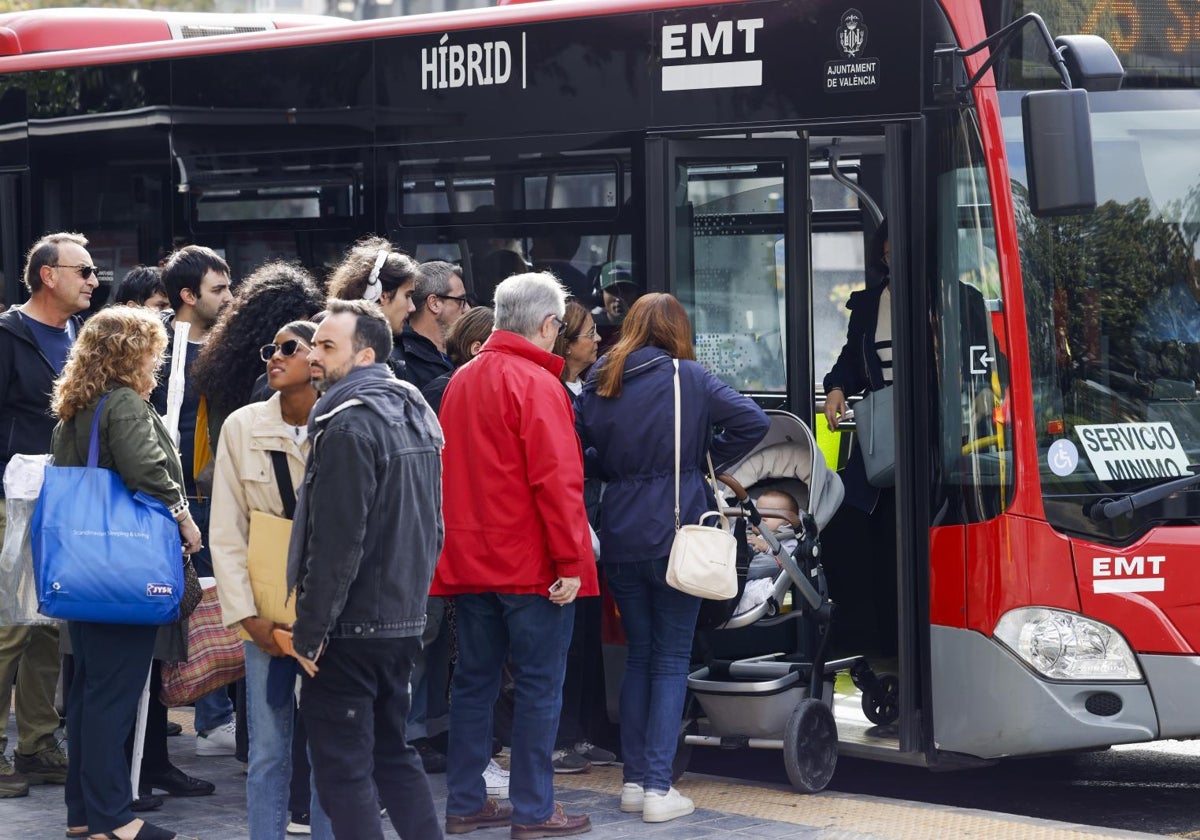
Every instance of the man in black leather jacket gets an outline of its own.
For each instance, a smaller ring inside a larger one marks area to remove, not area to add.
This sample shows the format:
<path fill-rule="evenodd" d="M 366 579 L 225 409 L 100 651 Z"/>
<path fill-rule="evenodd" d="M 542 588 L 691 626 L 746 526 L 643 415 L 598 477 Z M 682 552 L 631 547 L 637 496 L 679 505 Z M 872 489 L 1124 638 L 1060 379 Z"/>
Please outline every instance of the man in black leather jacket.
<path fill-rule="evenodd" d="M 441 836 L 431 792 L 416 749 L 406 742 L 405 721 L 410 705 L 409 680 L 424 624 L 426 599 L 442 540 L 440 453 L 442 435 L 436 417 L 415 388 L 396 379 L 384 363 L 392 348 L 392 332 L 378 305 L 362 300 L 332 300 L 313 342 L 310 360 L 314 382 L 322 393 L 307 430 L 313 442 L 295 518 L 289 554 L 289 580 L 299 585 L 293 641 L 295 653 L 307 673 L 302 685 L 301 711 L 308 733 L 318 794 L 338 836 L 366 840 L 383 837 L 375 790 L 401 838 L 416 840 Z"/>

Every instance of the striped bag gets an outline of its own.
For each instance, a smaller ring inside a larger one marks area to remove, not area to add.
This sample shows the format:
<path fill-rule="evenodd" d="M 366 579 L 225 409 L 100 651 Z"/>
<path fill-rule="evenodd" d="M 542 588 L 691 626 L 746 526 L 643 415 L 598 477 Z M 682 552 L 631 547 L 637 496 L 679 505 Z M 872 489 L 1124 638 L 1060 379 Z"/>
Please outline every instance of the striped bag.
<path fill-rule="evenodd" d="M 243 677 L 245 673 L 244 648 L 237 631 L 224 627 L 215 585 L 204 588 L 202 599 L 188 621 L 188 659 L 184 662 L 162 664 L 160 700 L 167 708 L 189 704 L 202 697 Z"/>

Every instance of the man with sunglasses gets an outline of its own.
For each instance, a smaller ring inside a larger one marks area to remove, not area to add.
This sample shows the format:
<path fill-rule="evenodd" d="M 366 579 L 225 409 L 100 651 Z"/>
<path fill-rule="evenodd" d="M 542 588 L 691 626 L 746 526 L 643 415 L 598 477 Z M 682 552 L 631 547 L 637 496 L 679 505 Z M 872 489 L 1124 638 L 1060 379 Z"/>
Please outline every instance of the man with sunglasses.
<path fill-rule="evenodd" d="M 409 317 L 399 338 L 403 348 L 406 367 L 405 378 L 421 389 L 435 378 L 454 369 L 446 350 L 446 341 L 450 328 L 473 304 L 467 293 L 458 267 L 443 261 L 430 261 L 422 264 L 415 280 L 413 299 L 415 310 Z"/>
<path fill-rule="evenodd" d="M 23 279 L 30 294 L 29 300 L 0 314 L 0 471 L 15 454 L 48 454 L 55 419 L 48 408 L 54 380 L 61 372 L 82 321 L 77 314 L 88 308 L 98 282 L 97 269 L 87 249 L 87 238 L 75 233 L 52 233 L 38 240 L 29 251 Z M 0 628 L 0 720 L 7 720 L 14 677 L 18 742 L 14 754 L 15 768 L 30 783 L 66 783 L 67 760 L 54 737 L 60 720 L 53 701 L 60 670 L 58 626 L 38 625 Z M 29 791 L 27 783 L 13 775 L 13 767 L 3 755 L 8 739 L 0 733 L 0 797 L 23 796 Z M 0 539 L 5 521 L 4 502 L 0 498 Z"/>

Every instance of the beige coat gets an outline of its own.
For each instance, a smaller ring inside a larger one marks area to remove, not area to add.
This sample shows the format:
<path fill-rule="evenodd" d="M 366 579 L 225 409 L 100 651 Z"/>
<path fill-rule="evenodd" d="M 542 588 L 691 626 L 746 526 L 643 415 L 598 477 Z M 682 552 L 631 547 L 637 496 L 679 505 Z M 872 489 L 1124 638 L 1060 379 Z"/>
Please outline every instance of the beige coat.
<path fill-rule="evenodd" d="M 247 552 L 250 512 L 256 510 L 279 516 L 284 514 L 270 453 L 274 451 L 286 452 L 293 487 L 300 487 L 310 442 L 297 446 L 282 419 L 279 394 L 275 394 L 265 402 L 249 404 L 233 412 L 222 426 L 216 458 L 209 533 L 209 538 L 219 600 L 225 625 L 232 628 L 243 619 L 257 614 L 247 569 Z"/>

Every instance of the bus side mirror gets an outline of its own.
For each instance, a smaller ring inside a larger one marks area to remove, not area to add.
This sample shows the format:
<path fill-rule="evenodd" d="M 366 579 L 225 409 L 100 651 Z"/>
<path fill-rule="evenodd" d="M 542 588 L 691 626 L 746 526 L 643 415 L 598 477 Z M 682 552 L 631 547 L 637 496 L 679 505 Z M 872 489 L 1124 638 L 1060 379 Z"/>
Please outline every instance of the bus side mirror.
<path fill-rule="evenodd" d="M 1028 93 L 1022 98 L 1022 121 L 1031 212 L 1038 217 L 1078 214 L 1093 211 L 1096 206 L 1095 178 L 1087 91 L 1080 89 L 1039 91 Z"/>
<path fill-rule="evenodd" d="M 1074 88 L 1081 88 L 1090 92 L 1116 91 L 1120 89 L 1124 75 L 1124 70 L 1119 58 L 1106 40 L 1096 35 L 1068 35 L 1056 38 L 1054 42 L 1066 66 Z"/>

